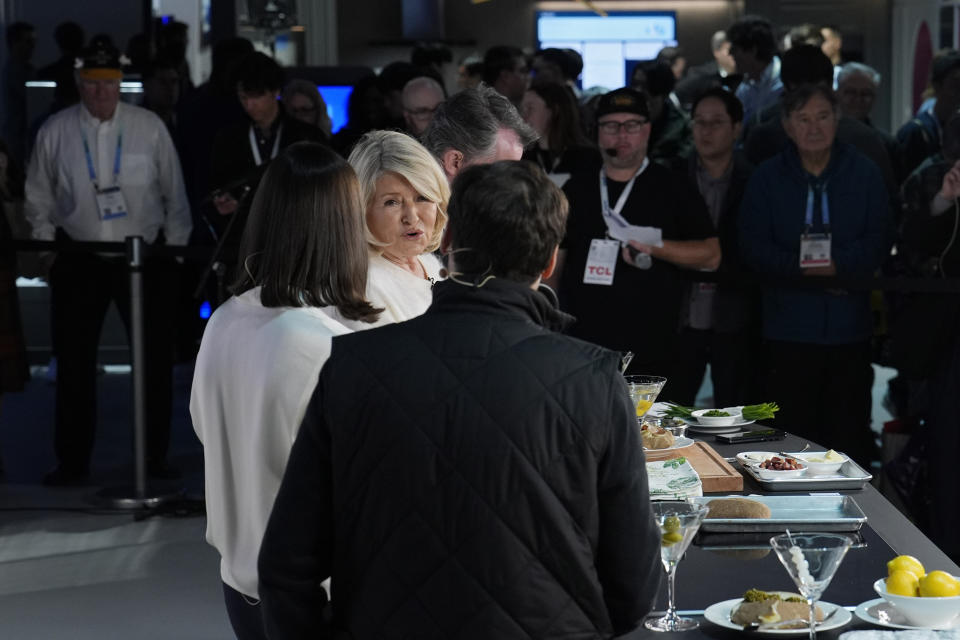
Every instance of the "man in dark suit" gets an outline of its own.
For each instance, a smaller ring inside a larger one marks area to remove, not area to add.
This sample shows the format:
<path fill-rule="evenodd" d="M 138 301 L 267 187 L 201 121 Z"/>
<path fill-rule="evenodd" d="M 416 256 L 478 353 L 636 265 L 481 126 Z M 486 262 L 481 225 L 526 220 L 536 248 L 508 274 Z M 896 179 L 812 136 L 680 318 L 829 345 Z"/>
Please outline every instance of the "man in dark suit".
<path fill-rule="evenodd" d="M 670 381 L 674 400 L 685 405 L 692 405 L 703 379 L 706 364 L 710 362 L 715 406 L 733 406 L 747 404 L 755 397 L 759 352 L 759 300 L 755 292 L 731 282 L 721 283 L 694 282 L 690 286 L 681 311 L 682 338 L 678 340 L 677 369 Z M 688 175 L 703 199 L 720 239 L 722 256 L 719 272 L 727 278 L 741 272 L 737 234 L 737 220 L 740 203 L 753 167 L 734 146 L 742 126 L 743 106 L 734 95 L 718 87 L 706 91 L 693 105 L 693 138 L 696 152 L 688 162 Z"/>

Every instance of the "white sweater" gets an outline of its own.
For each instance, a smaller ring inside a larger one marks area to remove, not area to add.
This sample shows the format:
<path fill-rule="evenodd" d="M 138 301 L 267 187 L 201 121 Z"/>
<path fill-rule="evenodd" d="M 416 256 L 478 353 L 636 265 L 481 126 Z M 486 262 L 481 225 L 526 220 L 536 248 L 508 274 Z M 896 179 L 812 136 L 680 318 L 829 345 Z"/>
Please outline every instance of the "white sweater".
<path fill-rule="evenodd" d="M 422 315 L 432 303 L 432 285 L 429 281 L 389 261 L 377 252 L 371 251 L 370 255 L 366 293 L 367 300 L 375 307 L 385 309 L 373 324 L 356 321 L 342 320 L 344 324 L 354 330 L 362 330 L 408 320 Z M 435 280 L 440 280 L 441 263 L 433 254 L 425 253 L 418 258 L 429 276 Z M 340 319 L 334 312 L 333 317 Z"/>
<path fill-rule="evenodd" d="M 332 337 L 351 331 L 318 308 L 266 308 L 260 302 L 260 287 L 228 300 L 212 316 L 205 330 L 196 363 L 190 405 L 195 430 L 204 447 L 205 485 L 207 517 L 206 540 L 221 553 L 221 580 L 236 590 L 255 599 L 258 595 L 257 558 L 266 525 L 291 449 L 318 378 L 319 371 L 330 354 Z"/>

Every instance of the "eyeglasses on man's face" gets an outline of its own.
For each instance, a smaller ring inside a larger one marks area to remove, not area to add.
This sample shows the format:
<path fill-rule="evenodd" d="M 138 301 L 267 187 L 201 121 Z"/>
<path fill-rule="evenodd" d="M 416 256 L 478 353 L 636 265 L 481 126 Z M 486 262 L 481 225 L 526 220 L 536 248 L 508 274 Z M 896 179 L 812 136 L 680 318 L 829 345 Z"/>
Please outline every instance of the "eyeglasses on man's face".
<path fill-rule="evenodd" d="M 411 109 L 404 109 L 404 111 L 412 116 L 413 118 L 422 119 L 428 118 L 432 116 L 438 108 L 439 104 L 433 107 L 423 107 Z"/>
<path fill-rule="evenodd" d="M 633 119 L 622 122 L 616 121 L 607 121 L 598 123 L 598 130 L 602 133 L 608 135 L 617 135 L 621 129 L 628 134 L 638 134 L 648 122 L 646 119 Z"/>

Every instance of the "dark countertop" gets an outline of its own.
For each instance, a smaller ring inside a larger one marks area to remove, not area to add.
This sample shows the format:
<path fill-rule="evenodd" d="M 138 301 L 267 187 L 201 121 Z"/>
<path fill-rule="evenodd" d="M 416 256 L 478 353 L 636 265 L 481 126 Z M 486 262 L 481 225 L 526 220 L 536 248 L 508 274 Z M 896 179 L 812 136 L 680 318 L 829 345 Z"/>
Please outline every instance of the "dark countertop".
<path fill-rule="evenodd" d="M 712 603 L 739 597 L 749 588 L 796 591 L 795 586 L 773 552 L 764 548 L 762 534 L 751 534 L 758 548 L 743 551 L 717 550 L 709 536 L 699 535 L 678 566 L 676 576 L 677 608 L 700 621 L 700 629 L 682 633 L 659 633 L 639 628 L 622 639 L 655 638 L 675 636 L 691 640 L 695 638 L 735 638 L 745 636 L 744 632 L 719 628 L 698 615 Z M 848 553 L 823 597 L 824 601 L 850 607 L 878 597 L 872 587 L 874 581 L 886 575 L 886 562 L 898 554 L 915 555 L 928 570 L 939 569 L 960 576 L 960 568 L 868 482 L 862 490 L 828 492 L 851 495 L 869 519 L 860 532 L 859 540 Z M 695 435 L 696 439 L 705 441 L 724 457 L 731 458 L 740 452 L 753 450 L 798 451 L 809 441 L 789 434 L 785 440 L 731 445 L 716 442 L 712 436 Z M 862 621 L 854 615 L 852 621 L 839 630 L 818 632 L 818 637 L 831 640 L 846 631 L 858 629 L 884 629 Z M 807 495 L 799 492 L 766 492 L 749 476 L 745 476 L 743 494 L 788 495 Z M 666 607 L 666 581 L 664 579 L 656 607 L 661 613 Z M 812 450 L 826 449 L 813 443 Z M 795 637 L 806 637 L 806 631 Z M 704 494 L 708 497 L 721 494 Z"/>

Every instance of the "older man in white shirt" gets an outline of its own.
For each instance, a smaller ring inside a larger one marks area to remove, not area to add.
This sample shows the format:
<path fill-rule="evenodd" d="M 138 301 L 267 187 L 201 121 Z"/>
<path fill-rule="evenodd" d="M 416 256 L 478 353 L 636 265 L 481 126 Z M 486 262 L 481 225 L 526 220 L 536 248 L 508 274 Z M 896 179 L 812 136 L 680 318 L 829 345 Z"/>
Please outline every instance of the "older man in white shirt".
<path fill-rule="evenodd" d="M 29 165 L 26 187 L 26 214 L 37 240 L 123 241 L 126 236 L 141 235 L 147 243 L 186 244 L 192 225 L 181 169 L 171 138 L 161 120 L 148 110 L 119 102 L 121 67 L 117 52 L 101 45 L 86 50 L 75 73 L 82 102 L 53 116 L 41 127 Z M 50 270 L 53 345 L 58 360 L 55 442 L 58 467 L 43 479 L 48 486 L 82 484 L 88 476 L 96 423 L 96 361 L 100 330 L 109 304 L 114 300 L 125 322 L 129 324 L 129 287 L 123 258 L 65 251 L 57 255 Z M 176 278 L 171 262 L 158 259 L 146 263 L 145 276 L 148 471 L 155 476 L 171 475 L 166 463 L 172 396 L 172 311 Z"/>

